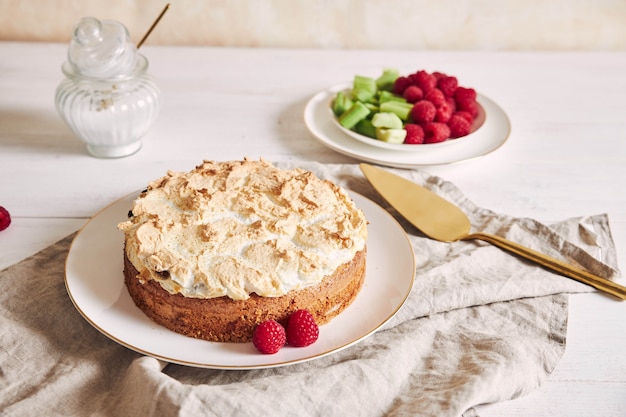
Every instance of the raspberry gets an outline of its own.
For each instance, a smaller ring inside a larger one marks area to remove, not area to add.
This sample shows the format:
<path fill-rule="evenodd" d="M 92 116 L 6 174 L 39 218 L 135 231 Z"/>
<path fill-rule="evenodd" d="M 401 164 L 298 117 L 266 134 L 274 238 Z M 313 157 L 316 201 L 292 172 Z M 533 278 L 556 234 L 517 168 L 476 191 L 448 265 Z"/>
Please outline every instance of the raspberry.
<path fill-rule="evenodd" d="M 472 120 L 478 116 L 479 112 L 479 107 L 477 102 L 473 101 L 469 101 L 465 103 L 457 103 L 457 107 L 460 111 L 464 111 L 468 113 L 472 116 Z"/>
<path fill-rule="evenodd" d="M 438 108 L 444 104 L 446 100 L 444 95 L 442 91 L 436 88 L 432 88 L 429 92 L 425 94 L 424 99 L 428 100 L 434 104 L 436 108 Z"/>
<path fill-rule="evenodd" d="M 471 88 L 467 88 L 458 86 L 454 93 L 454 98 L 457 106 L 462 106 L 468 104 L 466 103 L 475 102 L 477 95 L 475 90 Z"/>
<path fill-rule="evenodd" d="M 456 103 L 453 98 L 449 98 L 451 97 L 445 99 L 447 104 L 450 108 L 452 113 L 454 113 L 456 110 Z"/>
<path fill-rule="evenodd" d="M 261 353 L 268 354 L 273 354 L 279 351 L 286 343 L 286 332 L 283 326 L 275 320 L 267 320 L 258 325 L 255 329 L 253 335 L 253 344 Z"/>
<path fill-rule="evenodd" d="M 403 76 L 401 76 L 396 79 L 394 83 L 393 90 L 394 93 L 399 95 L 403 95 L 404 91 L 412 84 L 411 80 L 407 77 Z"/>
<path fill-rule="evenodd" d="M 452 76 L 445 76 L 438 79 L 437 86 L 443 93 L 447 97 L 453 97 L 458 86 L 458 81 L 456 77 Z"/>
<path fill-rule="evenodd" d="M 471 114 L 469 112 L 463 111 L 456 111 L 458 112 L 454 112 L 453 115 L 459 116 L 465 119 L 470 125 L 473 121 L 473 118 Z"/>
<path fill-rule="evenodd" d="M 425 136 L 424 139 L 424 143 L 437 143 L 442 142 L 446 140 L 450 137 L 450 128 L 446 124 L 442 123 L 434 122 L 424 124 L 424 128 L 423 126 Z"/>
<path fill-rule="evenodd" d="M 413 85 L 410 85 L 404 90 L 403 95 L 407 102 L 411 103 L 415 103 L 423 98 L 423 94 L 422 90 L 418 87 Z"/>
<path fill-rule="evenodd" d="M 436 71 L 431 74 L 437 79 L 438 82 L 441 78 L 444 78 L 448 76 L 444 73 L 437 71 Z"/>
<path fill-rule="evenodd" d="M 404 143 L 407 144 L 422 144 L 424 140 L 424 132 L 423 128 L 419 125 L 410 123 L 407 123 L 404 127 L 407 132 Z"/>
<path fill-rule="evenodd" d="M 449 100 L 445 100 L 443 104 L 438 108 L 437 109 L 436 115 L 434 121 L 436 122 L 447 123 L 454 111 L 452 105 L 451 105 Z"/>
<path fill-rule="evenodd" d="M 10 226 L 11 222 L 11 218 L 9 213 L 4 207 L 0 206 L 0 231 L 4 230 Z"/>
<path fill-rule="evenodd" d="M 288 344 L 297 347 L 304 347 L 312 344 L 318 339 L 319 333 L 319 328 L 310 312 L 306 310 L 296 310 L 289 318 L 286 331 Z"/>
<path fill-rule="evenodd" d="M 425 123 L 432 122 L 436 115 L 436 108 L 430 101 L 422 100 L 416 103 L 415 103 L 411 110 L 411 115 L 414 121 L 418 123 Z"/>
<path fill-rule="evenodd" d="M 409 75 L 409 79 L 411 80 L 413 84 L 421 88 L 425 95 L 431 90 L 436 87 L 437 81 L 436 77 L 434 75 L 430 74 L 423 70 L 420 70 L 413 74 Z"/>
<path fill-rule="evenodd" d="M 469 134 L 471 129 L 471 122 L 469 122 L 467 118 L 462 115 L 459 115 L 459 113 L 455 113 L 448 122 L 448 126 L 450 130 L 450 137 L 454 138 L 458 138 Z"/>

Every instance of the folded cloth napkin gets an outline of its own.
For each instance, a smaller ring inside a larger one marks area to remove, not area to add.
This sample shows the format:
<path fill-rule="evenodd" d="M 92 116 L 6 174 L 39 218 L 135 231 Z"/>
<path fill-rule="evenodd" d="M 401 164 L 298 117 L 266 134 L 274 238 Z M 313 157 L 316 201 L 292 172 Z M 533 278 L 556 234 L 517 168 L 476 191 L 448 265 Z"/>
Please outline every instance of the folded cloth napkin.
<path fill-rule="evenodd" d="M 336 353 L 309 362 L 276 368 L 252 370 L 211 370 L 168 364 L 132 351 L 106 338 L 86 322 L 72 305 L 64 287 L 64 263 L 73 235 L 0 272 L 0 283 L 4 289 L 0 296 L 0 410 L 2 415 L 97 416 L 139 415 L 144 416 L 265 416 L 475 416 L 474 405 L 519 397 L 538 387 L 555 367 L 566 347 L 567 293 L 591 291 L 590 287 L 555 274 L 485 243 L 474 241 L 443 243 L 428 239 L 398 216 L 364 179 L 356 165 L 286 164 L 282 167 L 297 165 L 372 199 L 396 216 L 409 235 L 416 257 L 415 285 L 405 305 L 386 326 L 360 343 Z M 475 206 L 452 184 L 422 171 L 394 170 L 404 176 L 455 202 L 469 215 L 475 228 L 498 234 L 612 279 L 617 277 L 615 250 L 606 215 L 584 216 L 547 226 L 533 220 L 514 218 Z"/>

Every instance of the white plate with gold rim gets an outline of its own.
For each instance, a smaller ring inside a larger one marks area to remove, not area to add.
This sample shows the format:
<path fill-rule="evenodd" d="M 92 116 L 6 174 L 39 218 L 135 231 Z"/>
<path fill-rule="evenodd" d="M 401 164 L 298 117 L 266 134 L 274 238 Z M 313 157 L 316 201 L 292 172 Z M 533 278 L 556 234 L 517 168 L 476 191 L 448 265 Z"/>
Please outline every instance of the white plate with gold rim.
<path fill-rule="evenodd" d="M 322 357 L 357 343 L 373 333 L 394 316 L 407 299 L 413 284 L 415 269 L 414 253 L 410 241 L 402 228 L 390 214 L 370 200 L 356 193 L 350 193 L 356 203 L 364 212 L 369 224 L 368 250 L 366 276 L 363 287 L 356 299 L 347 309 L 329 323 L 320 327 L 320 336 L 316 343 L 304 348 L 285 347 L 272 356 L 258 353 L 251 343 L 215 343 L 183 336 L 154 323 L 135 306 L 126 289 L 123 276 L 123 234 L 117 230 L 117 224 L 126 219 L 127 213 L 138 193 L 123 198 L 106 207 L 95 216 L 79 231 L 72 244 L 67 258 L 65 282 L 68 293 L 77 310 L 95 328 L 114 341 L 133 350 L 168 362 L 197 367 L 220 369 L 254 369 L 289 365 Z"/>
<path fill-rule="evenodd" d="M 355 138 L 356 132 L 351 132 L 340 126 L 332 113 L 329 109 L 330 103 L 338 91 L 345 90 L 348 84 L 340 84 L 318 93 L 309 100 L 305 108 L 304 115 L 305 124 L 314 137 L 327 147 L 345 155 L 364 161 L 393 167 L 408 168 L 423 166 L 448 164 L 473 159 L 490 153 L 496 150 L 508 139 L 511 127 L 507 115 L 495 102 L 481 94 L 477 94 L 477 100 L 482 110 L 481 117 L 478 121 L 473 132 L 464 138 L 446 141 L 439 144 L 417 145 L 397 145 L 392 148 L 379 143 L 369 143 L 365 137 Z M 415 146 L 403 152 L 404 147 Z M 377 142 L 373 138 L 370 142 Z"/>

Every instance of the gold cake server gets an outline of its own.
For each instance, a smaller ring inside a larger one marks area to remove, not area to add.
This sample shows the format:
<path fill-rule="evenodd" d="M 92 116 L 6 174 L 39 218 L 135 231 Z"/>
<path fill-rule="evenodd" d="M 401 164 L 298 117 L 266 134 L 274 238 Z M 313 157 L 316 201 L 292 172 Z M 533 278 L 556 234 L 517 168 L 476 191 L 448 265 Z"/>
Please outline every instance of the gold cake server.
<path fill-rule="evenodd" d="M 542 266 L 560 274 L 591 286 L 599 290 L 617 297 L 621 300 L 626 300 L 626 288 L 610 280 L 595 275 L 589 272 L 496 235 L 479 232 L 470 233 L 471 227 L 470 220 L 462 210 L 453 204 L 429 190 L 401 177 L 383 169 L 362 163 L 360 167 L 365 176 L 377 191 L 404 217 L 427 236 L 438 241 L 447 242 L 476 239 L 483 240 L 512 253 L 532 261 Z"/>

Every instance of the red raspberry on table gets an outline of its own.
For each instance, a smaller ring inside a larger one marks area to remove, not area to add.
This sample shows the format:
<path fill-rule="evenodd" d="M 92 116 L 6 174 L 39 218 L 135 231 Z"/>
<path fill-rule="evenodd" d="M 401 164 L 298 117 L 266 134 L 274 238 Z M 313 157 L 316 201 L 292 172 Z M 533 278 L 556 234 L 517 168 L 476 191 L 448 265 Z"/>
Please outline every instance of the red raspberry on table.
<path fill-rule="evenodd" d="M 279 323 L 274 320 L 268 320 L 263 322 L 256 327 L 254 331 L 252 340 L 254 345 L 261 353 L 268 354 L 273 354 L 279 351 L 286 343 L 286 332 L 284 327 Z"/>
<path fill-rule="evenodd" d="M 404 91 L 403 94 L 402 94 L 406 101 L 410 103 L 415 103 L 423 98 L 424 95 L 422 91 L 419 87 L 413 85 L 409 85 Z"/>
<path fill-rule="evenodd" d="M 411 80 L 408 77 L 404 76 L 400 76 L 395 80 L 393 88 L 393 93 L 400 95 L 403 95 L 404 91 L 412 84 Z"/>
<path fill-rule="evenodd" d="M 407 133 L 404 143 L 407 144 L 422 144 L 424 140 L 424 132 L 423 128 L 419 125 L 410 123 L 407 123 L 404 127 Z"/>
<path fill-rule="evenodd" d="M 415 103 L 410 112 L 411 116 L 415 122 L 420 123 L 425 123 L 432 122 L 436 115 L 436 108 L 430 101 L 422 100 L 416 103 Z"/>
<path fill-rule="evenodd" d="M 456 112 L 450 119 L 447 124 L 450 130 L 450 137 L 457 138 L 465 136 L 469 134 L 471 129 L 471 122 L 468 121 L 467 118 L 460 115 Z"/>
<path fill-rule="evenodd" d="M 437 88 L 441 90 L 446 97 L 453 97 L 458 86 L 458 81 L 456 77 L 452 76 L 445 76 L 438 79 L 437 84 Z"/>
<path fill-rule="evenodd" d="M 9 227 L 11 223 L 11 219 L 10 214 L 4 207 L 0 206 L 0 231 L 4 230 Z"/>
<path fill-rule="evenodd" d="M 442 123 L 435 122 L 431 122 L 424 125 L 423 127 L 425 136 L 424 139 L 424 143 L 438 143 L 442 142 L 446 140 L 450 137 L 450 128 L 446 124 Z"/>
<path fill-rule="evenodd" d="M 297 310 L 289 317 L 286 330 L 287 336 L 287 343 L 295 347 L 304 347 L 312 344 L 319 338 L 319 328 L 310 312 L 306 310 Z"/>
<path fill-rule="evenodd" d="M 444 95 L 442 91 L 436 88 L 432 88 L 429 92 L 425 94 L 424 99 L 429 101 L 433 103 L 434 104 L 436 108 L 438 108 L 444 104 L 446 100 Z"/>

